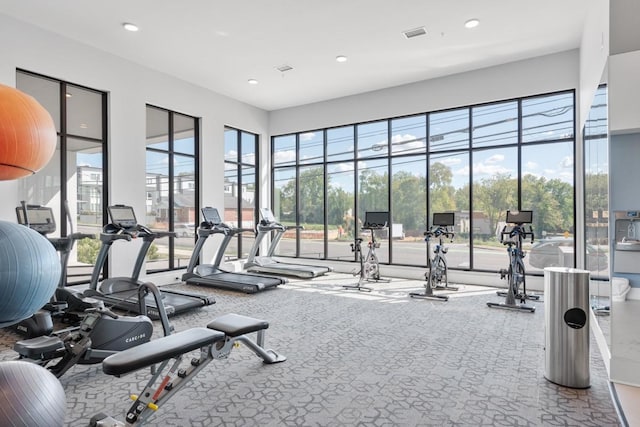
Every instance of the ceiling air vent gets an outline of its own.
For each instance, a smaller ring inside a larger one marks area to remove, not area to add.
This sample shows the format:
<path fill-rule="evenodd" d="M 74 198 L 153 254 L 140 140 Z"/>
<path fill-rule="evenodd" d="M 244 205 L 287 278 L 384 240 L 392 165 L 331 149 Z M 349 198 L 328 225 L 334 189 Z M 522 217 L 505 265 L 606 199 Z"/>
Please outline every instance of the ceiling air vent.
<path fill-rule="evenodd" d="M 285 72 L 289 71 L 293 69 L 294 68 L 288 65 L 283 65 L 278 67 L 277 66 L 277 70 L 284 73 Z"/>
<path fill-rule="evenodd" d="M 425 28 L 426 27 L 420 27 L 415 29 L 407 30 L 402 32 L 405 37 L 405 38 L 409 39 L 428 34 Z"/>

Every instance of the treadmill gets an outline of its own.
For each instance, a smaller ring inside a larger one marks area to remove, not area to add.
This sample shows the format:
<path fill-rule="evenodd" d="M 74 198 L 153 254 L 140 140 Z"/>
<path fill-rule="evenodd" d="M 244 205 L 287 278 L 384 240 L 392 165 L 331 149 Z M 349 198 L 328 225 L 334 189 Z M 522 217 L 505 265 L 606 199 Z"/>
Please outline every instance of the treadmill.
<path fill-rule="evenodd" d="M 174 232 L 153 231 L 142 225 L 138 224 L 133 208 L 125 205 L 108 206 L 108 212 L 112 222 L 104 227 L 100 237 L 102 244 L 96 260 L 89 287 L 85 292 L 85 296 L 90 296 L 104 301 L 105 305 L 141 315 L 138 299 L 138 290 L 142 283 L 139 278 L 147 253 L 153 241 L 157 238 L 175 236 Z M 107 259 L 109 250 L 114 242 L 118 240 L 130 241 L 135 238 L 142 238 L 143 242 L 136 259 L 131 277 L 119 277 L 107 278 L 98 285 L 99 276 Z M 190 293 L 182 291 L 160 289 L 162 300 L 166 313 L 170 316 L 215 303 L 215 299 L 209 296 Z M 145 296 L 147 315 L 153 319 L 160 319 L 160 314 L 155 300 L 151 294 Z"/>
<path fill-rule="evenodd" d="M 297 277 L 306 279 L 320 276 L 332 271 L 331 267 L 284 263 L 273 258 L 275 250 L 282 237 L 287 230 L 302 228 L 301 226 L 285 226 L 277 222 L 272 212 L 269 208 L 261 208 L 260 212 L 262 219 L 256 226 L 257 234 L 255 241 L 244 266 L 245 270 L 256 273 L 262 273 Z M 268 248 L 266 256 L 257 256 L 260 244 L 265 237 L 273 231 L 275 234 Z"/>
<path fill-rule="evenodd" d="M 204 220 L 198 229 L 198 239 L 194 248 L 187 271 L 181 278 L 188 284 L 201 285 L 253 294 L 267 289 L 271 289 L 289 281 L 287 279 L 271 276 L 266 276 L 248 273 L 230 272 L 221 269 L 220 267 L 225 251 L 233 237 L 245 231 L 253 231 L 253 229 L 245 229 L 235 228 L 223 223 L 217 209 L 209 206 L 201 209 Z M 197 264 L 207 238 L 214 234 L 223 234 L 224 236 L 213 264 Z"/>

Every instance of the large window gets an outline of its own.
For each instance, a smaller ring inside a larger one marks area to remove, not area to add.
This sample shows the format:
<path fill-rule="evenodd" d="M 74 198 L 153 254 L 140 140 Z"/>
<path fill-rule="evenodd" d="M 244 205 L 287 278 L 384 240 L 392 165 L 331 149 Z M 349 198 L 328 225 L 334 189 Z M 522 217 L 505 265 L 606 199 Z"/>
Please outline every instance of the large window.
<path fill-rule="evenodd" d="M 171 111 L 147 105 L 146 112 L 146 209 L 144 223 L 154 231 L 175 231 L 175 237 L 157 239 L 153 242 L 146 259 L 147 272 L 177 269 L 187 266 L 194 246 L 198 216 L 198 164 L 197 160 L 198 148 L 198 119 Z"/>
<path fill-rule="evenodd" d="M 227 259 L 233 259 L 246 258 L 255 240 L 254 234 L 251 230 L 255 229 L 256 219 L 257 181 L 257 161 L 258 135 L 232 128 L 227 127 L 224 134 L 225 144 L 224 213 L 223 219 L 228 225 L 247 230 L 247 232 L 239 233 L 230 243 L 226 250 L 225 255 Z"/>
<path fill-rule="evenodd" d="M 533 255 L 526 258 L 528 271 L 541 274 L 543 267 L 553 265 L 574 266 L 574 206 L 575 146 L 574 92 L 570 91 L 511 100 L 273 137 L 272 142 L 273 209 L 282 222 L 318 232 L 308 233 L 299 231 L 285 236 L 278 255 L 342 260 L 354 258 L 349 245 L 360 231 L 366 211 L 391 211 L 391 228 L 381 237 L 384 242 L 378 254 L 382 263 L 425 266 L 426 257 L 423 233 L 430 224 L 434 212 L 455 212 L 456 236 L 449 252 L 450 268 L 490 271 L 497 271 L 507 264 L 506 252 L 500 241 L 500 232 L 504 226 L 507 210 L 533 209 L 535 239 L 540 242 L 525 246 Z M 549 257 L 544 249 L 557 244 L 560 248 Z"/>
<path fill-rule="evenodd" d="M 96 239 L 85 239 L 78 241 L 70 254 L 67 275 L 68 284 L 85 283 L 89 280 L 100 245 L 98 237 L 103 225 L 107 188 L 106 169 L 107 132 L 106 93 L 25 71 L 19 70 L 16 76 L 16 85 L 18 89 L 34 97 L 52 115 L 58 136 L 55 154 L 50 162 L 36 174 L 18 181 L 20 198 L 30 204 L 47 206 L 53 209 L 57 231 L 48 237 L 67 236 L 75 231 L 95 235 Z M 5 201 L 19 205 L 21 200 Z"/>
<path fill-rule="evenodd" d="M 586 241 L 585 250 L 586 268 L 591 271 L 592 278 L 608 278 L 609 265 L 610 261 L 608 230 L 608 215 L 609 209 L 608 198 L 608 125 L 607 102 L 607 86 L 602 86 L 596 92 L 584 130 L 584 136 L 585 216 L 585 235 Z"/>

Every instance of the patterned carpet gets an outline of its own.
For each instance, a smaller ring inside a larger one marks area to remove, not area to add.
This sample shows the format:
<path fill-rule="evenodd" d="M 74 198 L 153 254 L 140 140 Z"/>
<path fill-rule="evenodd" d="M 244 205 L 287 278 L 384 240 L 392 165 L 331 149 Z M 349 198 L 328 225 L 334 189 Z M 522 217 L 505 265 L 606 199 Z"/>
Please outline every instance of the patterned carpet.
<path fill-rule="evenodd" d="M 205 325 L 216 316 L 231 312 L 266 319 L 271 323 L 266 336 L 266 346 L 286 355 L 288 360 L 282 364 L 266 365 L 246 348 L 234 349 L 228 360 L 214 361 L 182 391 L 160 409 L 150 420 L 149 425 L 166 426 L 596 426 L 620 426 L 610 395 L 605 368 L 592 339 L 591 348 L 591 388 L 582 390 L 561 387 L 544 380 L 544 304 L 538 301 L 535 314 L 487 308 L 486 301 L 501 301 L 494 290 L 465 285 L 446 302 L 410 299 L 407 292 L 420 290 L 423 282 L 395 279 L 390 283 L 372 284 L 374 292 L 366 293 L 342 289 L 341 285 L 357 281 L 349 275 L 335 273 L 309 281 L 293 281 L 276 289 L 252 295 L 181 285 L 171 286 L 215 295 L 217 304 L 172 318 L 176 331 Z M 148 374 L 146 370 L 119 379 L 102 374 L 100 365 L 73 367 L 61 380 L 67 394 L 67 426 L 85 426 L 93 414 L 104 412 L 121 419 L 130 402 L 127 396 L 139 392 Z M 17 336 L 3 329 L 0 333 L 0 358 L 7 360 L 16 357 L 11 348 Z"/>

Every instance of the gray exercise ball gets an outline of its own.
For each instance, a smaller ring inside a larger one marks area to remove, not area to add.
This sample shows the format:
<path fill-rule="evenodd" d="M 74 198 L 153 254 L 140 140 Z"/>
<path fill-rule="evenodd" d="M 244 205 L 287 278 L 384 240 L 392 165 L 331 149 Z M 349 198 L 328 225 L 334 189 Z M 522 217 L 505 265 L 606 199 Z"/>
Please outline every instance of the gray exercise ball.
<path fill-rule="evenodd" d="M 65 392 L 58 379 L 46 369 L 36 364 L 17 360 L 0 362 L 0 426 L 7 427 L 59 427 L 64 425 L 66 406 Z"/>

